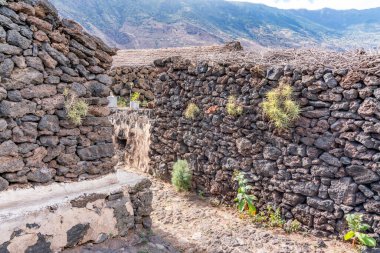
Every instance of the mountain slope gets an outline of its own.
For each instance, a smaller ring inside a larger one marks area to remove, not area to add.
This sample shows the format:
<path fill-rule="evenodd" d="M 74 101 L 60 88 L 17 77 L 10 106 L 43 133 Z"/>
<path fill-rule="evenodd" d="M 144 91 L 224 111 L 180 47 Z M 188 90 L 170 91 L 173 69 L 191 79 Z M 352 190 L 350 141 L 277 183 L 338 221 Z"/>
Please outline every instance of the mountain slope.
<path fill-rule="evenodd" d="M 155 48 L 212 44 L 221 43 L 235 39 L 242 40 L 245 46 L 293 47 L 322 45 L 324 47 L 340 48 L 355 47 L 359 44 L 364 47 L 380 45 L 380 8 L 359 11 L 355 10 L 341 11 L 326 9 L 316 11 L 300 10 L 283 10 L 270 7 L 264 5 L 216 0 L 78 0 L 74 1 L 60 0 L 51 0 L 57 7 L 63 16 L 76 20 L 88 30 L 105 40 L 108 44 L 124 48 Z"/>

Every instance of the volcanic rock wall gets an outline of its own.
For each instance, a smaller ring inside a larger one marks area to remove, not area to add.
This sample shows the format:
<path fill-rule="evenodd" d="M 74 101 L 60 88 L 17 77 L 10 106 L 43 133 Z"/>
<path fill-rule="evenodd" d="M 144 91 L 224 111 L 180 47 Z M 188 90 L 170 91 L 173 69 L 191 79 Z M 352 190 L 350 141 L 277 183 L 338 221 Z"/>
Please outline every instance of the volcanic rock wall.
<path fill-rule="evenodd" d="M 127 101 L 130 97 L 130 94 L 134 92 L 140 93 L 140 102 L 147 101 L 145 102 L 150 102 L 154 100 L 154 95 L 152 91 L 152 86 L 156 79 L 157 75 L 157 71 L 154 67 L 150 66 L 143 66 L 139 67 L 121 67 L 113 68 L 109 73 L 114 79 L 111 89 L 114 95 L 125 98 Z"/>
<path fill-rule="evenodd" d="M 90 36 L 75 22 L 59 18 L 56 9 L 46 0 L 13 1 L 9 0 L 0 7 L 0 192 L 9 186 L 30 183 L 46 183 L 54 181 L 82 180 L 112 171 L 115 164 L 112 140 L 113 128 L 107 118 L 110 112 L 106 106 L 112 80 L 106 73 L 111 66 L 114 50 L 105 45 L 100 39 Z M 67 113 L 64 107 L 65 98 L 63 94 L 65 89 L 75 92 L 78 98 L 84 99 L 89 105 L 89 113 L 79 127 L 67 119 Z"/>
<path fill-rule="evenodd" d="M 288 219 L 296 218 L 304 224 L 317 230 L 332 233 L 343 232 L 344 215 L 353 212 L 363 213 L 375 232 L 380 234 L 380 78 L 376 76 L 367 76 L 362 73 L 346 69 L 334 69 L 311 67 L 272 66 L 268 67 L 251 64 L 205 63 L 194 65 L 184 61 L 171 63 L 169 58 L 166 62 L 167 71 L 160 74 L 154 86 L 155 100 L 155 119 L 152 124 L 151 164 L 155 174 L 168 179 L 174 162 L 178 159 L 187 159 L 193 171 L 193 188 L 231 199 L 236 193 L 235 184 L 232 179 L 235 170 L 244 171 L 254 187 L 253 193 L 259 197 L 258 208 L 269 204 L 282 207 L 282 215 Z M 301 105 L 302 111 L 301 116 L 292 127 L 284 131 L 275 130 L 264 116 L 260 105 L 267 91 L 278 86 L 280 80 L 289 83 L 294 87 L 296 100 Z M 244 109 L 243 115 L 237 117 L 229 116 L 225 108 L 229 95 L 235 95 Z M 200 107 L 201 113 L 193 120 L 185 119 L 183 115 L 186 108 L 191 101 Z"/>

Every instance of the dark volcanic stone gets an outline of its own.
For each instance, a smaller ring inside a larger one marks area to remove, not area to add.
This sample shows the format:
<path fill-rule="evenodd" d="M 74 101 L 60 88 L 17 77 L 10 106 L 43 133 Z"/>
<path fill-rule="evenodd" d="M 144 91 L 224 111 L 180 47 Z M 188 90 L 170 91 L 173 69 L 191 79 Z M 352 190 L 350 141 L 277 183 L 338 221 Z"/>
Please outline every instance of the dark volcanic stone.
<path fill-rule="evenodd" d="M 255 161 L 253 164 L 254 169 L 258 175 L 260 175 L 264 177 L 272 177 L 277 174 L 278 170 L 276 163 L 272 162 L 269 162 L 265 160 L 258 160 L 260 161 Z"/>
<path fill-rule="evenodd" d="M 88 224 L 78 224 L 74 226 L 67 231 L 67 242 L 66 247 L 73 247 L 77 245 L 83 238 L 86 234 L 88 230 L 90 227 L 91 226 L 87 223 Z"/>
<path fill-rule="evenodd" d="M 334 202 L 331 200 L 325 200 L 315 197 L 308 197 L 307 199 L 307 203 L 308 205 L 317 209 L 326 211 L 330 212 L 333 212 L 334 210 Z"/>
<path fill-rule="evenodd" d="M 53 132 L 59 132 L 60 129 L 58 116 L 54 115 L 46 115 L 42 117 L 38 125 L 38 129 L 41 130 L 45 130 Z"/>
<path fill-rule="evenodd" d="M 371 170 L 364 167 L 366 166 L 353 165 L 348 167 L 347 166 L 346 170 L 349 175 L 352 176 L 357 184 L 367 184 L 375 182 L 380 180 L 380 176 Z"/>
<path fill-rule="evenodd" d="M 367 212 L 373 213 L 380 214 L 380 201 L 370 200 L 364 204 L 364 207 Z"/>
<path fill-rule="evenodd" d="M 338 173 L 338 169 L 337 167 L 327 166 L 313 166 L 311 169 L 311 173 L 313 176 L 326 177 L 331 178 L 335 178 L 337 171 Z"/>
<path fill-rule="evenodd" d="M 51 243 L 47 240 L 46 240 L 45 236 L 39 233 L 38 234 L 38 238 L 37 243 L 29 247 L 25 250 L 25 253 L 42 253 L 40 252 L 48 253 L 52 253 L 52 250 L 50 249 Z"/>
<path fill-rule="evenodd" d="M 356 204 L 356 194 L 358 187 L 350 177 L 343 177 L 345 178 L 341 178 L 338 180 L 333 180 L 332 179 L 330 188 L 328 189 L 328 193 L 330 197 L 330 198 L 334 200 L 335 204 L 342 204 L 351 206 Z"/>
<path fill-rule="evenodd" d="M 275 147 L 270 146 L 266 146 L 265 148 L 264 146 L 263 154 L 264 158 L 270 160 L 276 160 L 280 157 L 282 153 L 281 150 Z"/>
<path fill-rule="evenodd" d="M 3 178 L 1 176 L 0 178 L 0 191 L 2 191 L 6 190 L 9 185 L 9 182 Z"/>
<path fill-rule="evenodd" d="M 94 160 L 106 157 L 112 157 L 114 154 L 114 149 L 113 144 L 99 144 L 101 145 L 90 146 L 92 147 L 84 148 L 77 151 L 78 155 L 81 159 L 82 160 L 87 161 Z"/>
<path fill-rule="evenodd" d="M 293 192 L 301 194 L 305 196 L 317 196 L 318 194 L 319 186 L 320 185 L 312 182 L 297 182 L 293 187 Z"/>
<path fill-rule="evenodd" d="M 320 159 L 328 164 L 333 166 L 340 167 L 342 165 L 339 159 L 326 152 L 324 153 L 320 156 Z"/>
<path fill-rule="evenodd" d="M 50 181 L 51 181 L 55 174 L 55 170 L 54 169 L 42 168 L 40 169 L 34 169 L 30 172 L 27 175 L 28 180 L 33 182 L 42 183 L 46 183 Z"/>

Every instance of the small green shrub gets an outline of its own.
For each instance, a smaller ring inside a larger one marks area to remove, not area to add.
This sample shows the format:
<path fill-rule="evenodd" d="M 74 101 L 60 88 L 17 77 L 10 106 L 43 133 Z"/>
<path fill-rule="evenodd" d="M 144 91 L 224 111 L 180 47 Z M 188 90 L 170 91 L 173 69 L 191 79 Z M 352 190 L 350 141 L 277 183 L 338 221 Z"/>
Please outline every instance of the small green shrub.
<path fill-rule="evenodd" d="M 269 118 L 270 121 L 274 124 L 276 128 L 283 129 L 289 127 L 290 124 L 299 117 L 301 110 L 299 106 L 293 99 L 293 88 L 289 85 L 285 85 L 281 84 L 279 87 L 270 91 L 266 94 L 266 98 L 262 104 L 263 111 L 265 116 Z"/>
<path fill-rule="evenodd" d="M 278 208 L 274 210 L 273 207 L 269 206 L 268 205 L 267 209 L 269 217 L 269 226 L 273 227 L 277 227 L 282 228 L 285 223 L 285 221 L 281 216 L 281 212 L 280 208 Z"/>
<path fill-rule="evenodd" d="M 188 162 L 185 160 L 178 160 L 173 166 L 172 176 L 171 181 L 172 183 L 178 191 L 189 191 L 191 187 L 192 172 L 189 168 Z"/>
<path fill-rule="evenodd" d="M 226 106 L 227 111 L 228 115 L 235 116 L 240 116 L 243 112 L 243 107 L 237 103 L 236 98 L 235 96 L 231 96 L 228 98 L 228 102 Z"/>
<path fill-rule="evenodd" d="M 63 93 L 65 97 L 65 107 L 67 114 L 68 119 L 73 123 L 76 125 L 81 125 L 84 117 L 87 116 L 88 112 L 89 106 L 85 100 L 78 98 L 76 94 L 73 92 L 71 92 L 67 89 L 65 89 Z"/>
<path fill-rule="evenodd" d="M 260 211 L 258 214 L 253 217 L 253 222 L 258 223 L 266 223 L 268 220 L 268 216 L 264 213 L 266 212 Z"/>
<path fill-rule="evenodd" d="M 118 97 L 117 102 L 117 106 L 120 108 L 124 108 L 128 106 L 128 101 L 123 97 Z"/>
<path fill-rule="evenodd" d="M 288 223 L 284 226 L 284 230 L 288 233 L 292 233 L 297 232 L 301 229 L 301 223 L 297 220 L 293 219 L 295 220 L 292 220 L 288 225 Z"/>
<path fill-rule="evenodd" d="M 247 186 L 248 181 L 245 177 L 245 173 L 241 172 L 240 172 L 235 176 L 234 180 L 238 182 L 238 190 L 237 195 L 234 201 L 237 202 L 237 207 L 240 212 L 243 212 L 248 211 L 249 216 L 250 215 L 256 215 L 256 208 L 253 201 L 257 200 L 256 196 L 249 194 L 249 191 L 252 190 L 252 186 L 248 185 Z"/>
<path fill-rule="evenodd" d="M 197 105 L 193 103 L 189 103 L 185 111 L 184 115 L 186 119 L 195 119 L 195 117 L 199 114 L 200 110 L 198 106 Z"/>
<path fill-rule="evenodd" d="M 346 220 L 348 224 L 350 230 L 345 234 L 344 239 L 345 240 L 352 240 L 352 243 L 354 247 L 355 245 L 357 240 L 363 245 L 369 247 L 376 247 L 376 243 L 377 244 L 375 239 L 362 232 L 368 231 L 367 230 L 371 227 L 367 224 L 362 223 L 362 215 L 360 214 L 349 214 L 346 216 Z"/>

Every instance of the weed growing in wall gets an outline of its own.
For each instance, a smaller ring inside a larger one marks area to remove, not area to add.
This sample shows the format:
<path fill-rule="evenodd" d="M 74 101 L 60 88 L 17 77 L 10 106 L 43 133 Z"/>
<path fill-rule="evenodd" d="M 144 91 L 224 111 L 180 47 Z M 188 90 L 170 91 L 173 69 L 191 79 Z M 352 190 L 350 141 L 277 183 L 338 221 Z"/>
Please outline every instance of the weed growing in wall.
<path fill-rule="evenodd" d="M 189 191 L 191 187 L 192 173 L 186 160 L 178 160 L 173 166 L 172 176 L 171 181 L 172 183 L 178 191 Z"/>
<path fill-rule="evenodd" d="M 301 228 L 301 223 L 297 220 L 294 219 L 289 222 L 285 224 L 284 229 L 287 233 L 291 233 L 298 232 Z"/>
<path fill-rule="evenodd" d="M 269 219 L 269 225 L 272 227 L 277 227 L 282 228 L 285 223 L 285 221 L 281 216 L 281 212 L 280 208 L 278 208 L 274 209 L 272 206 L 268 206 L 267 209 L 268 209 Z"/>
<path fill-rule="evenodd" d="M 89 106 L 86 101 L 77 97 L 77 95 L 73 92 L 71 92 L 67 89 L 64 90 L 65 102 L 65 107 L 67 114 L 68 119 L 73 123 L 76 125 L 81 125 L 84 117 L 87 116 Z"/>
<path fill-rule="evenodd" d="M 228 104 L 227 102 L 226 108 L 228 115 L 235 116 L 240 116 L 243 112 L 243 107 L 240 105 L 238 103 L 235 96 L 230 96 L 228 99 Z"/>
<path fill-rule="evenodd" d="M 348 224 L 350 230 L 345 234 L 344 239 L 345 240 L 352 240 L 352 243 L 354 247 L 357 241 L 361 244 L 368 247 L 376 247 L 376 240 L 373 238 L 362 232 L 368 231 L 367 230 L 371 227 L 367 224 L 362 223 L 362 215 L 360 214 L 349 214 L 346 216 L 346 220 Z"/>
<path fill-rule="evenodd" d="M 270 91 L 266 94 L 266 98 L 262 104 L 263 111 L 265 116 L 269 118 L 270 120 L 274 124 L 276 128 L 283 129 L 289 127 L 290 124 L 299 117 L 301 111 L 299 106 L 293 99 L 293 90 L 291 86 L 286 84 L 280 84 L 279 87 Z"/>
<path fill-rule="evenodd" d="M 237 195 L 234 201 L 237 203 L 237 207 L 240 212 L 243 212 L 248 211 L 249 216 L 250 215 L 256 215 L 256 208 L 253 202 L 257 200 L 257 197 L 253 195 L 248 193 L 252 190 L 252 186 L 248 185 L 247 186 L 248 181 L 245 177 L 245 173 L 241 172 L 236 174 L 235 179 L 238 183 L 238 190 Z"/>
<path fill-rule="evenodd" d="M 184 115 L 186 119 L 195 119 L 195 117 L 199 114 L 200 110 L 198 106 L 197 105 L 193 103 L 189 103 L 185 111 Z"/>
<path fill-rule="evenodd" d="M 140 97 L 140 93 L 138 92 L 133 92 L 131 95 L 130 101 L 137 102 L 138 101 Z"/>
<path fill-rule="evenodd" d="M 128 106 L 128 101 L 123 97 L 118 97 L 117 102 L 117 106 L 120 108 L 124 108 Z"/>

